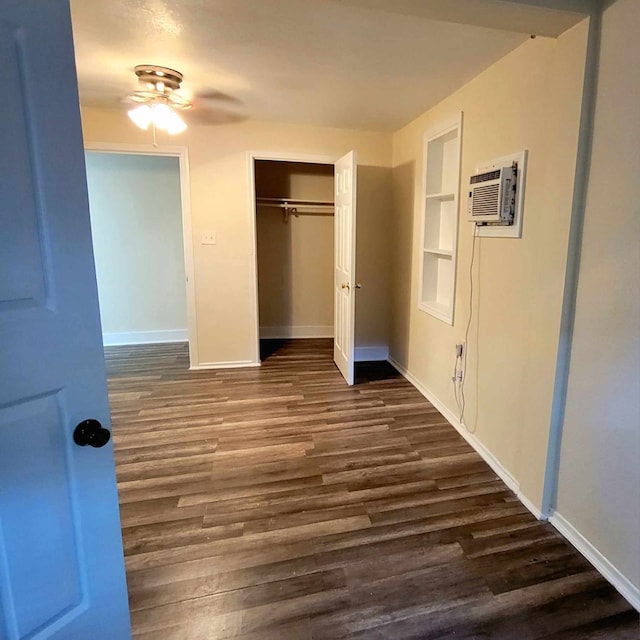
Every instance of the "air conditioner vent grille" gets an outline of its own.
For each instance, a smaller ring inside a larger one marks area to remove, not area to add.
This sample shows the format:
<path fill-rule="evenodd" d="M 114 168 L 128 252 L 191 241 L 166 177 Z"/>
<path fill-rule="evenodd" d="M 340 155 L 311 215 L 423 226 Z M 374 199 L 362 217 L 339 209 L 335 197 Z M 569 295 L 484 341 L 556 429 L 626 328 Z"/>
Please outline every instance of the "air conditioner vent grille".
<path fill-rule="evenodd" d="M 500 184 L 492 184 L 490 185 L 475 187 L 473 194 L 473 216 L 495 215 L 498 206 L 498 202 L 500 189 Z"/>
<path fill-rule="evenodd" d="M 496 179 L 500 178 L 501 171 L 499 170 L 500 169 L 471 176 L 470 181 L 471 184 L 476 184 L 481 182 L 485 182 Z"/>

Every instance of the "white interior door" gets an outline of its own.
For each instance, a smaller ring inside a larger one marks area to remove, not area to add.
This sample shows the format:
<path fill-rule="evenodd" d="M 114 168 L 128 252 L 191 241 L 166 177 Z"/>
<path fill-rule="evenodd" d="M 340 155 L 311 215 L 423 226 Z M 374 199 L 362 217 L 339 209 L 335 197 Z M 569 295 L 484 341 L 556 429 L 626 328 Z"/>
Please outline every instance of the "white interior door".
<path fill-rule="evenodd" d="M 67 0 L 3 0 L 0 15 L 0 83 L 2 90 L 0 165 L 0 639 L 5 640 L 128 640 L 130 629 L 112 446 L 108 439 L 109 414 L 93 258 L 70 15 Z M 103 424 L 91 423 L 76 431 L 76 426 L 91 418 Z"/>
<path fill-rule="evenodd" d="M 335 163 L 335 213 L 334 286 L 334 360 L 340 371 L 349 385 L 354 384 L 354 343 L 355 321 L 355 291 L 356 203 L 357 173 L 356 152 L 351 151 Z"/>

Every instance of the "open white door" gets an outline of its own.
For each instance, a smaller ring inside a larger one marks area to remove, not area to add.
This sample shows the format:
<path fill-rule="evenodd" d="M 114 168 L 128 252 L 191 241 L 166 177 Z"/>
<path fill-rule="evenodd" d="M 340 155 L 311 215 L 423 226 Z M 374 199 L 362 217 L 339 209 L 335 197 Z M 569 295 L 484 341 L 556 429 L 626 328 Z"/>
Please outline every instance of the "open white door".
<path fill-rule="evenodd" d="M 67 0 L 3 0 L 0 15 L 0 84 L 2 88 L 2 116 L 0 120 L 0 342 L 0 639 L 5 640 L 126 640 L 131 638 L 112 447 L 107 428 L 110 423 L 92 248 L 70 15 Z"/>
<path fill-rule="evenodd" d="M 335 181 L 334 278 L 334 360 L 340 371 L 349 385 L 354 384 L 355 285 L 356 207 L 357 168 L 355 151 L 351 151 L 335 163 Z"/>

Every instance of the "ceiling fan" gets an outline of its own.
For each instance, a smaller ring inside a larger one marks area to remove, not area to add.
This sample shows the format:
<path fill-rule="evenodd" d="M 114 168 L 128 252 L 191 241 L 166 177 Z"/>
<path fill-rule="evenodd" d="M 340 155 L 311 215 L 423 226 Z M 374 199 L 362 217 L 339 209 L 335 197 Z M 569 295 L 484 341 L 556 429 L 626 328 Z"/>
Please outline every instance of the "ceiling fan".
<path fill-rule="evenodd" d="M 241 105 L 241 101 L 216 91 L 209 90 L 197 95 L 192 101 L 179 93 L 184 74 L 176 70 L 158 65 L 143 64 L 135 66 L 134 71 L 138 79 L 140 88 L 127 96 L 124 101 L 134 106 L 127 112 L 131 120 L 139 127 L 145 130 L 151 127 L 155 135 L 156 129 L 161 129 L 172 135 L 179 134 L 188 127 L 180 113 L 192 113 L 194 121 L 212 124 L 242 120 L 243 116 L 236 109 Z"/>
<path fill-rule="evenodd" d="M 142 89 L 128 95 L 126 101 L 137 105 L 128 111 L 129 118 L 139 127 L 146 130 L 151 126 L 155 129 L 162 129 L 173 135 L 180 133 L 185 130 L 187 125 L 177 112 L 192 109 L 192 103 L 177 93 L 184 76 L 178 71 L 165 67 L 154 65 L 137 65 L 134 70 Z"/>

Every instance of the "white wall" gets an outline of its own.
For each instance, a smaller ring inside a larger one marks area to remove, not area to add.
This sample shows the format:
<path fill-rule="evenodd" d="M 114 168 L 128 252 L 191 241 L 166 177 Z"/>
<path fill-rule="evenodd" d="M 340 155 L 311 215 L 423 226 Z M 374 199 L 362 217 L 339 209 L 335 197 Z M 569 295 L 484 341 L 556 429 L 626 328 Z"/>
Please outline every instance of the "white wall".
<path fill-rule="evenodd" d="M 640 198 L 637 187 L 640 170 L 640 5 L 637 0 L 619 0 L 604 11 L 592 154 L 583 235 L 575 323 L 561 452 L 557 507 L 558 514 L 583 537 L 636 587 L 636 606 L 640 605 L 640 391 Z"/>
<path fill-rule="evenodd" d="M 393 135 L 394 213 L 391 355 L 455 422 L 459 416 L 451 380 L 456 343 L 464 341 L 469 311 L 472 228 L 466 219 L 466 187 L 469 177 L 480 163 L 528 148 L 529 154 L 522 239 L 483 238 L 477 242 L 474 268 L 475 300 L 467 353 L 466 403 L 465 420 L 475 444 L 485 450 L 524 499 L 537 508 L 541 507 L 543 490 L 573 191 L 586 45 L 587 25 L 585 21 L 555 40 L 538 37 L 522 45 L 428 112 Z M 418 309 L 421 256 L 420 238 L 424 132 L 460 113 L 464 112 L 462 140 L 461 193 L 458 234 L 457 282 L 453 327 Z"/>
<path fill-rule="evenodd" d="M 155 340 L 186 339 L 187 326 L 186 299 L 179 164 L 179 158 L 94 152 L 86 152 L 86 158 L 90 211 L 104 343 L 137 342 Z"/>

